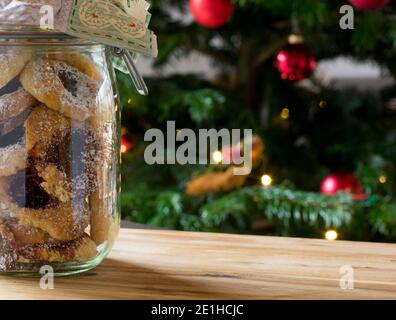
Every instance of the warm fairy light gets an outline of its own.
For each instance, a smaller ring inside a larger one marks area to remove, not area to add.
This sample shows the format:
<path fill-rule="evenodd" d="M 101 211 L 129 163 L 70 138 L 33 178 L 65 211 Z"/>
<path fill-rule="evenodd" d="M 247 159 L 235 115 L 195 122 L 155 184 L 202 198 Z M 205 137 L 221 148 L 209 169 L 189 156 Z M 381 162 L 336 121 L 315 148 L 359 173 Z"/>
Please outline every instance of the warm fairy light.
<path fill-rule="evenodd" d="M 216 164 L 217 162 L 217 164 L 222 162 L 223 158 L 222 153 L 219 151 L 215 151 L 212 156 L 213 159 Z"/>
<path fill-rule="evenodd" d="M 325 238 L 330 241 L 333 241 L 337 239 L 338 235 L 338 233 L 334 230 L 328 230 L 325 234 Z"/>
<path fill-rule="evenodd" d="M 271 176 L 270 176 L 266 174 L 261 177 L 261 181 L 262 185 L 266 186 L 270 186 L 272 184 L 272 180 Z"/>
<path fill-rule="evenodd" d="M 387 181 L 387 177 L 385 176 L 381 176 L 379 177 L 379 181 L 381 184 L 385 184 Z"/>
<path fill-rule="evenodd" d="M 327 102 L 325 101 L 320 101 L 319 106 L 321 108 L 325 108 L 327 106 Z"/>
<path fill-rule="evenodd" d="M 131 105 L 133 104 L 133 99 L 131 98 L 128 99 L 128 104 Z"/>
<path fill-rule="evenodd" d="M 283 120 L 287 120 L 289 118 L 290 114 L 290 110 L 287 108 L 283 108 L 281 112 L 280 116 Z"/>
<path fill-rule="evenodd" d="M 123 154 L 127 152 L 128 150 L 127 146 L 123 144 L 121 144 L 121 153 L 123 153 Z"/>
<path fill-rule="evenodd" d="M 133 139 L 129 136 L 127 134 L 123 134 L 121 137 L 121 143 L 120 150 L 122 154 L 124 154 L 128 152 L 133 146 Z"/>

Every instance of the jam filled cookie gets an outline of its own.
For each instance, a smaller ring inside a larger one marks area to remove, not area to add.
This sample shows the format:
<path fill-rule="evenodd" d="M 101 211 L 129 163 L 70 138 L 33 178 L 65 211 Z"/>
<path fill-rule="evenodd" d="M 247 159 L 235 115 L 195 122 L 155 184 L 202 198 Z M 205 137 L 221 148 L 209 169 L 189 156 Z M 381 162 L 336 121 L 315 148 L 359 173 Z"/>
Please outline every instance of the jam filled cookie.
<path fill-rule="evenodd" d="M 95 134 L 87 127 L 78 126 L 77 123 L 71 121 L 59 113 L 43 106 L 39 106 L 33 110 L 25 123 L 26 139 L 26 147 L 30 154 L 38 172 L 43 181 L 42 187 L 50 194 L 57 197 L 62 202 L 66 202 L 77 197 L 83 198 L 93 193 L 97 187 L 95 172 L 95 163 L 101 159 L 101 150 Z"/>
<path fill-rule="evenodd" d="M 30 114 L 25 123 L 26 148 L 33 158 L 41 159 L 46 155 L 46 151 L 56 135 L 62 134 L 71 127 L 71 121 L 59 113 L 50 109 L 43 105 L 39 105 Z"/>
<path fill-rule="evenodd" d="M 36 101 L 31 95 L 22 88 L 20 88 L 14 92 L 0 96 L 0 136 L 9 133 L 21 125 L 25 121 Z"/>
<path fill-rule="evenodd" d="M 91 240 L 87 234 L 84 234 L 76 240 L 68 241 L 64 241 L 42 244 L 27 245 L 18 249 L 18 252 L 20 256 L 30 261 L 41 262 L 50 262 L 87 261 L 95 257 L 97 253 L 97 249 L 95 243 Z"/>
<path fill-rule="evenodd" d="M 0 50 L 0 66 L 1 70 L 0 75 L 0 88 L 4 87 L 8 83 L 12 80 L 18 75 L 19 75 L 31 57 L 31 54 L 26 50 L 18 50 L 14 48 L 8 47 L 2 47 Z"/>
<path fill-rule="evenodd" d="M 93 80 L 102 81 L 102 76 L 100 72 L 96 66 L 91 59 L 83 55 L 79 54 L 72 53 L 68 54 L 64 53 L 51 53 L 46 56 L 48 59 L 53 60 L 62 61 L 75 68 L 86 75 Z"/>
<path fill-rule="evenodd" d="M 83 200 L 66 203 L 62 203 L 56 198 L 48 194 L 41 186 L 43 182 L 34 168 L 29 166 L 26 170 L 22 170 L 13 176 L 0 178 L 0 199 L 18 220 L 21 225 L 40 229 L 46 232 L 53 238 L 57 240 L 70 240 L 75 239 L 82 235 L 89 222 L 89 212 L 86 204 Z"/>
<path fill-rule="evenodd" d="M 27 64 L 19 78 L 25 90 L 31 94 L 38 100 L 43 103 L 48 107 L 78 121 L 83 121 L 90 117 L 95 110 L 97 103 L 97 96 L 101 82 L 92 79 L 77 69 L 61 61 L 42 59 L 38 59 Z"/>

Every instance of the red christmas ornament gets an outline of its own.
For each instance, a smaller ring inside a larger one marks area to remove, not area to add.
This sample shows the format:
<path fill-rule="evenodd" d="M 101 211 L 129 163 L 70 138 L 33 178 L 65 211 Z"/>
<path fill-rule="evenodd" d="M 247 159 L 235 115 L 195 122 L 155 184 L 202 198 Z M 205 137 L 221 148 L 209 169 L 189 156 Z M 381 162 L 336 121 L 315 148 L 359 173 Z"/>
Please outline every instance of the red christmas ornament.
<path fill-rule="evenodd" d="M 349 0 L 350 3 L 355 7 L 360 10 L 366 11 L 377 10 L 382 8 L 388 4 L 389 2 L 389 0 Z"/>
<path fill-rule="evenodd" d="M 287 80 L 296 81 L 301 80 L 307 78 L 311 75 L 314 70 L 316 62 L 315 63 L 315 58 L 310 47 L 302 43 L 297 43 L 295 44 L 289 44 L 278 53 L 276 57 L 276 66 L 279 71 L 281 75 L 282 79 Z"/>
<path fill-rule="evenodd" d="M 330 175 L 324 179 L 321 185 L 321 191 L 323 194 L 332 195 L 342 191 L 346 192 L 350 192 L 355 199 L 361 200 L 367 198 L 365 194 L 362 186 L 358 178 L 354 175 L 350 173 L 337 173 Z"/>
<path fill-rule="evenodd" d="M 230 18 L 233 12 L 234 8 L 233 3 L 229 0 L 190 0 L 190 9 L 193 16 L 196 22 L 201 25 L 208 28 L 217 28 L 225 24 Z"/>
<path fill-rule="evenodd" d="M 127 134 L 123 134 L 121 137 L 121 153 L 124 154 L 131 150 L 134 144 L 134 141 L 132 137 L 131 137 Z"/>

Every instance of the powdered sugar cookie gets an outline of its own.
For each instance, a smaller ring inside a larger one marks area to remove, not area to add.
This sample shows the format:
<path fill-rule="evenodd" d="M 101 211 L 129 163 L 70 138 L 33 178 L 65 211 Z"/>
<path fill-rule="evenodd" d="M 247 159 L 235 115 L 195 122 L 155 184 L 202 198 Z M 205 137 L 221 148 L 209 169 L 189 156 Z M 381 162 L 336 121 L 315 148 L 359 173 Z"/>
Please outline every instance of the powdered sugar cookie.
<path fill-rule="evenodd" d="M 63 62 L 59 61 L 44 59 L 40 59 L 29 62 L 20 76 L 20 80 L 25 90 L 31 94 L 38 100 L 43 103 L 49 108 L 59 112 L 70 118 L 74 119 L 78 121 L 83 121 L 90 117 L 95 110 L 97 103 L 97 96 L 100 85 L 99 81 L 94 80 L 89 77 L 77 69 Z"/>
<path fill-rule="evenodd" d="M 44 262 L 56 262 L 79 261 L 87 261 L 95 257 L 97 253 L 97 249 L 95 243 L 91 240 L 87 234 L 85 234 L 75 240 L 69 241 L 63 241 L 50 243 L 30 245 L 25 246 L 18 249 L 18 252 L 20 256 L 31 261 Z"/>
<path fill-rule="evenodd" d="M 71 121 L 61 114 L 48 108 L 43 105 L 39 105 L 31 112 L 25 123 L 25 128 L 26 148 L 33 158 L 43 159 L 47 152 L 45 152 L 55 136 L 63 135 L 71 126 Z"/>
<path fill-rule="evenodd" d="M 97 171 L 97 175 L 98 183 L 97 190 L 90 196 L 89 200 L 91 212 L 90 217 L 90 233 L 91 237 L 97 245 L 99 245 L 109 240 L 109 234 L 113 225 L 113 221 L 112 212 L 113 211 L 112 204 L 110 200 L 110 196 L 107 191 L 110 182 L 106 180 L 106 175 L 104 174 L 104 170 L 101 170 L 98 166 Z"/>
<path fill-rule="evenodd" d="M 39 175 L 43 180 L 42 187 L 50 194 L 57 197 L 62 202 L 67 202 L 76 197 L 84 197 L 93 193 L 96 188 L 95 163 L 101 159 L 101 150 L 95 134 L 87 127 L 77 125 L 61 114 L 42 105 L 35 108 L 29 116 L 25 123 L 26 147 L 35 163 L 36 169 Z"/>
<path fill-rule="evenodd" d="M 18 258 L 16 248 L 15 238 L 11 232 L 4 224 L 0 222 L 0 271 L 6 271 L 12 269 Z"/>
<path fill-rule="evenodd" d="M 14 92 L 0 96 L 0 136 L 9 133 L 19 126 L 25 121 L 36 101 L 31 95 L 22 88 L 20 88 Z"/>
<path fill-rule="evenodd" d="M 0 177 L 9 176 L 13 175 L 18 171 L 25 168 L 27 164 L 27 154 L 24 141 L 22 139 L 19 143 L 2 148 L 0 148 Z"/>
<path fill-rule="evenodd" d="M 4 216 L 0 216 L 0 220 L 9 230 L 13 234 L 15 241 L 17 247 L 33 244 L 45 243 L 46 242 L 51 241 L 49 234 L 42 230 L 36 228 L 28 227 L 21 225 L 17 219 L 11 217 L 11 213 L 7 214 L 7 212 Z"/>
<path fill-rule="evenodd" d="M 0 89 L 4 86 L 18 75 L 20 74 L 23 69 L 30 58 L 31 54 L 27 51 L 9 47 L 2 47 L 0 50 Z"/>
<path fill-rule="evenodd" d="M 88 225 L 89 215 L 89 211 L 85 202 L 79 199 L 81 201 L 75 201 L 65 204 L 60 202 L 54 197 L 45 192 L 40 185 L 43 181 L 37 174 L 33 168 L 28 167 L 26 170 L 22 170 L 12 177 L 4 177 L 0 178 L 0 199 L 18 220 L 21 225 L 40 229 L 48 233 L 54 240 L 70 240 L 75 239 L 81 236 Z"/>
<path fill-rule="evenodd" d="M 103 80 L 102 76 L 99 70 L 96 66 L 91 59 L 86 56 L 80 54 L 72 53 L 66 54 L 68 53 L 51 53 L 46 55 L 47 58 L 51 60 L 55 60 L 64 62 L 77 69 L 89 77 L 94 80 L 101 81 Z"/>
<path fill-rule="evenodd" d="M 73 197 L 72 192 L 72 185 L 68 180 L 66 174 L 58 169 L 54 164 L 42 165 L 44 164 L 38 164 L 36 167 L 38 174 L 43 180 L 43 181 L 40 185 L 47 193 L 55 197 L 60 201 L 64 203 L 71 201 Z"/>

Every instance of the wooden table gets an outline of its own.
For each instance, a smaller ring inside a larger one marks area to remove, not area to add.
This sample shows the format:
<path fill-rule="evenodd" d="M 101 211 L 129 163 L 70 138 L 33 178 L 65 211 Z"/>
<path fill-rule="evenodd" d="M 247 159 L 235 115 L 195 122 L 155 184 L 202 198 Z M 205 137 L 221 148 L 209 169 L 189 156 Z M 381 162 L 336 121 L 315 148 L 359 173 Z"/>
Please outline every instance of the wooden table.
<path fill-rule="evenodd" d="M 396 299 L 396 245 L 303 239 L 178 232 L 154 230 L 129 230 L 123 229 L 113 251 L 100 267 L 82 275 L 55 279 L 55 290 L 43 290 L 39 288 L 38 279 L 0 277 L 0 298 L 14 299 L 207 299 Z M 352 266 L 354 275 L 354 290 L 340 289 L 340 268 L 347 265 Z"/>

